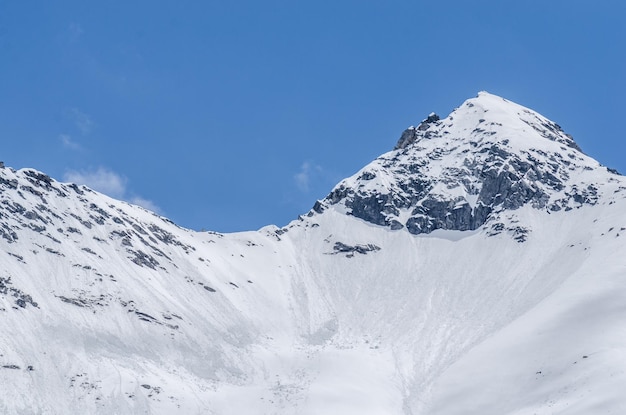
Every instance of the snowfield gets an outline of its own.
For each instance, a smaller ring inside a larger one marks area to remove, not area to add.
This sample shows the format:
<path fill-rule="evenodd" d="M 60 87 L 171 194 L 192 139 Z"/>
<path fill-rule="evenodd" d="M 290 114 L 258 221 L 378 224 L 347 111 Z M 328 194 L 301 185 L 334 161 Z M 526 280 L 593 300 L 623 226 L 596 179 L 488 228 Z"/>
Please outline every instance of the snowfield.
<path fill-rule="evenodd" d="M 408 139 L 340 184 L 309 213 L 281 229 L 271 225 L 256 231 L 228 234 L 189 231 L 145 209 L 115 200 L 81 186 L 60 183 L 35 170 L 0 168 L 0 413 L 8 414 L 271 414 L 289 415 L 614 414 L 626 413 L 626 181 L 580 152 L 570 136 L 539 114 L 489 93 L 481 93 L 441 120 L 425 122 L 405 132 Z"/>

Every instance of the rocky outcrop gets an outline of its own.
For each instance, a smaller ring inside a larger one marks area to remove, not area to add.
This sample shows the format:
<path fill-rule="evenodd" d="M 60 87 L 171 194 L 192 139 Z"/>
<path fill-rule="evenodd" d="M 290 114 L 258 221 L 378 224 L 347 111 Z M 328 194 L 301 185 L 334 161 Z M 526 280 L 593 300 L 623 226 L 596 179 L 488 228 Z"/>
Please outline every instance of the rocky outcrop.
<path fill-rule="evenodd" d="M 417 140 L 421 136 L 420 132 L 424 132 L 428 130 L 431 126 L 436 125 L 440 118 L 437 114 L 431 113 L 428 117 L 421 122 L 416 128 L 412 126 L 408 128 L 403 132 L 394 149 L 394 150 L 403 149 L 407 147 Z M 423 134 L 427 136 L 429 134 Z"/>
<path fill-rule="evenodd" d="M 374 224 L 395 230 L 404 229 L 413 234 L 429 233 L 438 229 L 466 231 L 479 228 L 497 213 L 507 210 L 514 210 L 526 205 L 548 211 L 566 210 L 586 204 L 594 204 L 597 200 L 597 188 L 570 180 L 573 172 L 590 170 L 597 167 L 581 151 L 570 135 L 566 134 L 559 125 L 528 109 L 487 94 L 467 102 L 444 120 L 432 113 L 416 127 L 411 127 L 403 132 L 393 151 L 380 157 L 354 176 L 339 183 L 326 198 L 316 203 L 312 211 L 319 214 L 329 207 L 340 206 L 348 214 Z M 500 114 L 492 117 L 491 112 Z"/>

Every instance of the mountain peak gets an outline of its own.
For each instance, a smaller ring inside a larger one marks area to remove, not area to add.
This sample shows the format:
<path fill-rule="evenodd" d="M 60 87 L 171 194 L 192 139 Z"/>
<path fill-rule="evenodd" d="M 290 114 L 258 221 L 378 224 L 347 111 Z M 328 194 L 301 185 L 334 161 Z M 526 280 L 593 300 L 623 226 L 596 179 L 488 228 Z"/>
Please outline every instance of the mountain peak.
<path fill-rule="evenodd" d="M 412 234 L 429 233 L 437 229 L 456 230 L 474 230 L 490 222 L 499 223 L 497 219 L 502 212 L 528 206 L 549 212 L 572 209 L 586 203 L 595 204 L 598 197 L 597 181 L 613 175 L 595 161 L 582 153 L 574 141 L 559 125 L 534 111 L 498 96 L 481 91 L 477 97 L 469 99 L 443 119 L 432 113 L 416 127 L 412 126 L 403 132 L 394 150 L 381 156 L 353 176 L 340 182 L 327 197 L 314 205 L 314 211 L 320 213 L 330 207 L 369 222 L 396 230 L 405 228 Z"/>
<path fill-rule="evenodd" d="M 481 90 L 475 98 L 468 99 L 459 107 L 442 120 L 433 112 L 416 127 L 411 126 L 403 132 L 393 150 L 403 149 L 417 141 L 448 135 L 458 138 L 465 139 L 479 135 L 485 131 L 494 136 L 499 132 L 521 140 L 520 145 L 525 148 L 530 144 L 534 146 L 539 145 L 535 141 L 545 139 L 566 145 L 579 151 L 581 150 L 570 135 L 564 132 L 560 126 L 534 111 L 523 106 L 496 95 Z M 524 133 L 522 134 L 512 134 L 506 129 Z M 481 140 L 485 139 L 484 134 Z"/>

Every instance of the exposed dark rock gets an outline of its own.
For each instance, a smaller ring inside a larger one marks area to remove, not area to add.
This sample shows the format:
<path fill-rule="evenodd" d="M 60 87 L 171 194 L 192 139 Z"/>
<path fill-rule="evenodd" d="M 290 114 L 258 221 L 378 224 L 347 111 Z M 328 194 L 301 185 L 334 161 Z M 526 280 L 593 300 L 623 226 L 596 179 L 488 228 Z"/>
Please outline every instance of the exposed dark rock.
<path fill-rule="evenodd" d="M 437 114 L 433 113 L 432 112 L 429 116 L 418 125 L 417 130 L 422 131 L 424 131 L 430 128 L 430 124 L 435 124 L 438 120 L 439 122 L 440 118 Z"/>
<path fill-rule="evenodd" d="M 147 232 L 140 226 L 134 223 L 132 223 L 132 226 L 135 231 L 142 235 L 147 235 Z"/>
<path fill-rule="evenodd" d="M 153 234 L 157 239 L 166 244 L 171 244 L 182 245 L 176 239 L 173 234 L 153 224 L 148 227 L 148 228 Z"/>
<path fill-rule="evenodd" d="M 394 219 L 395 220 L 391 220 L 389 225 L 391 230 L 398 230 L 404 228 L 404 225 L 403 225 L 398 221 Z"/>
<path fill-rule="evenodd" d="M 51 187 L 52 180 L 49 176 L 40 172 L 33 170 L 24 170 L 24 174 L 26 175 L 30 182 L 39 186 L 44 187 L 49 191 Z"/>
<path fill-rule="evenodd" d="M 46 227 L 45 226 L 41 226 L 30 223 L 28 227 L 32 230 L 36 232 L 41 233 L 45 231 L 46 229 Z"/>
<path fill-rule="evenodd" d="M 376 176 L 376 174 L 372 172 L 363 172 L 359 178 L 359 180 L 366 180 L 364 181 L 373 180 Z"/>
<path fill-rule="evenodd" d="M 91 249 L 87 247 L 82 248 L 80 249 L 88 253 L 93 255 L 97 255 L 97 253 Z"/>
<path fill-rule="evenodd" d="M 80 195 L 82 195 L 85 193 L 75 184 L 70 184 L 69 187 L 76 193 Z"/>
<path fill-rule="evenodd" d="M 139 318 L 141 320 L 149 322 L 158 322 L 158 320 L 152 316 L 146 313 L 141 312 L 139 311 L 135 311 L 135 313 Z"/>
<path fill-rule="evenodd" d="M 23 215 L 26 219 L 33 220 L 38 220 L 42 222 L 47 224 L 47 220 L 37 213 L 38 212 L 32 211 L 27 211 L 23 213 Z"/>
<path fill-rule="evenodd" d="M 332 249 L 338 253 L 353 253 L 366 254 L 369 252 L 374 252 L 380 250 L 380 247 L 373 244 L 359 245 L 350 246 L 341 242 L 336 242 Z"/>
<path fill-rule="evenodd" d="M 111 239 L 124 238 L 130 238 L 130 234 L 127 232 L 123 230 L 113 230 L 115 231 L 111 231 L 110 235 Z"/>
<path fill-rule="evenodd" d="M 18 260 L 18 261 L 23 262 L 24 262 L 24 259 L 22 255 L 16 254 L 9 252 L 6 253 L 11 256 L 12 256 Z"/>
<path fill-rule="evenodd" d="M 73 217 L 78 221 L 84 226 L 89 229 L 91 229 L 93 225 L 92 224 L 92 223 L 83 219 L 79 216 L 75 214 L 72 213 L 69 215 Z"/>
<path fill-rule="evenodd" d="M 314 212 L 318 213 L 322 213 L 324 210 L 322 203 L 318 200 L 319 201 L 316 201 L 312 209 Z"/>
<path fill-rule="evenodd" d="M 86 307 L 89 305 L 88 304 L 85 300 L 77 298 L 70 298 L 62 296 L 58 296 L 59 299 L 64 302 L 80 307 Z"/>
<path fill-rule="evenodd" d="M 111 216 L 108 212 L 101 208 L 96 205 L 97 204 L 91 203 L 89 207 L 91 210 L 96 212 L 105 218 L 109 218 Z"/>
<path fill-rule="evenodd" d="M 65 255 L 62 253 L 58 251 L 48 247 L 45 248 L 46 252 L 47 252 L 55 255 L 64 257 Z"/>
<path fill-rule="evenodd" d="M 526 241 L 529 233 L 529 230 L 523 227 L 517 226 L 513 228 L 512 227 L 511 231 L 513 235 L 513 239 L 521 243 Z"/>
<path fill-rule="evenodd" d="M 92 221 L 99 225 L 104 225 L 106 220 L 106 218 L 102 216 L 99 216 L 89 215 L 90 219 L 94 220 Z"/>
<path fill-rule="evenodd" d="M 18 203 L 14 201 L 10 201 L 5 199 L 1 202 L 4 206 L 5 209 L 11 213 L 23 214 L 27 210 L 23 206 Z"/>
<path fill-rule="evenodd" d="M 133 254 L 134 254 L 134 258 L 130 258 L 132 262 L 140 266 L 145 266 L 152 269 L 156 269 L 159 264 L 152 256 L 141 251 L 142 250 L 134 251 L 129 249 L 128 251 Z"/>
<path fill-rule="evenodd" d="M 18 240 L 18 236 L 16 232 L 11 229 L 6 223 L 0 223 L 0 236 L 8 242 L 8 243 L 12 243 Z"/>
<path fill-rule="evenodd" d="M 11 277 L 0 277 L 0 296 L 10 296 L 15 298 L 15 304 L 21 308 L 25 308 L 30 305 L 36 308 L 39 308 L 37 303 L 32 299 L 31 295 L 27 294 L 20 289 L 14 287 L 12 282 Z"/>
<path fill-rule="evenodd" d="M 417 140 L 418 136 L 417 131 L 415 127 L 408 127 L 402 134 L 393 150 L 401 149 L 405 148 Z"/>
<path fill-rule="evenodd" d="M 346 200 L 346 206 L 352 209 L 351 214 L 368 222 L 385 226 L 389 224 L 386 213 L 397 213 L 397 210 L 392 202 L 392 198 L 390 194 L 383 194 L 375 193 L 367 196 L 354 195 L 351 199 Z"/>
<path fill-rule="evenodd" d="M 18 185 L 18 181 L 15 179 L 8 180 L 2 177 L 0 177 L 0 185 L 6 187 L 10 189 L 17 189 Z"/>
<path fill-rule="evenodd" d="M 36 196 L 41 196 L 44 194 L 41 192 L 36 190 L 32 187 L 27 185 L 23 185 L 19 187 L 21 188 L 20 189 L 28 192 Z"/>

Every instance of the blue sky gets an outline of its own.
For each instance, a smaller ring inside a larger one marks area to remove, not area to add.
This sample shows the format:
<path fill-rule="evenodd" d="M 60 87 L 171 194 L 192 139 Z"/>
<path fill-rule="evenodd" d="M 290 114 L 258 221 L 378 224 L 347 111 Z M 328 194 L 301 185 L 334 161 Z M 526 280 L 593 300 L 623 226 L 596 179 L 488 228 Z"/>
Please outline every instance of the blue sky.
<path fill-rule="evenodd" d="M 334 184 L 393 147 L 401 132 L 433 111 L 445 115 L 482 89 L 530 107 L 553 119 L 575 138 L 584 151 L 606 165 L 626 173 L 624 126 L 626 115 L 626 2 L 620 1 L 363 1 L 143 1 L 5 1 L 0 2 L 0 159 L 13 168 L 33 167 L 61 180 L 83 181 L 110 195 L 154 208 L 184 227 L 222 231 L 253 230 L 268 224 L 285 225 L 327 194 Z"/>

